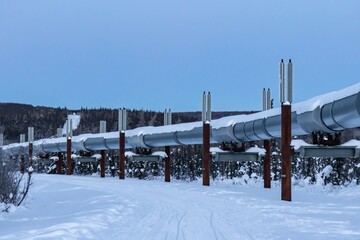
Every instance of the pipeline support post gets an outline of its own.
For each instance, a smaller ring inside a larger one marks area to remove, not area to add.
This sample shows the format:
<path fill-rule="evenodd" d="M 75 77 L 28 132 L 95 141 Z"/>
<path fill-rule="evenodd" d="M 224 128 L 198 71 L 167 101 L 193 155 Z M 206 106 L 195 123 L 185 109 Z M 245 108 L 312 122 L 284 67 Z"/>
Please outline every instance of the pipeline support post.
<path fill-rule="evenodd" d="M 171 160 L 171 155 L 170 157 L 171 152 L 170 150 L 170 146 L 166 146 L 165 149 L 166 156 L 165 161 L 165 182 L 170 182 L 170 176 Z"/>
<path fill-rule="evenodd" d="M 281 177 L 282 181 L 281 192 L 281 200 L 287 201 L 291 201 L 291 160 L 292 156 L 291 149 L 291 104 L 283 104 L 281 107 L 281 154 L 282 158 L 281 165 L 282 165 L 281 170 Z"/>
<path fill-rule="evenodd" d="M 202 161 L 203 173 L 203 186 L 210 186 L 210 132 L 211 110 L 211 95 L 209 91 L 207 95 L 204 91 L 203 96 L 203 106 L 202 110 L 203 132 L 203 157 Z"/>
<path fill-rule="evenodd" d="M 165 182 L 170 182 L 171 172 L 171 150 L 170 146 L 165 146 L 165 152 L 166 156 L 165 161 Z M 167 110 L 168 109 L 165 109 L 164 114 L 164 126 L 171 125 L 172 123 L 172 118 L 171 109 Z"/>
<path fill-rule="evenodd" d="M 125 108 L 121 109 L 119 109 L 118 124 L 119 122 L 118 130 L 119 128 L 119 179 L 123 180 L 124 178 L 125 180 L 125 132 L 127 124 L 127 113 Z"/>
<path fill-rule="evenodd" d="M 33 153 L 33 149 L 34 133 L 34 127 L 28 127 L 28 134 L 29 150 L 29 155 L 28 166 L 29 164 L 28 170 L 29 172 L 33 170 L 29 168 L 33 167 L 32 166 L 33 162 L 32 161 Z"/>
<path fill-rule="evenodd" d="M 29 144 L 29 156 L 28 165 L 29 163 L 28 171 L 30 172 L 33 171 L 29 168 L 31 168 L 33 163 L 32 159 L 33 155 L 33 144 L 31 141 Z"/>
<path fill-rule="evenodd" d="M 105 150 L 101 149 L 103 150 L 100 150 L 101 159 L 100 160 L 100 176 L 101 178 L 105 178 L 105 166 L 106 158 L 106 154 Z M 100 125 L 99 130 L 100 133 L 106 133 L 106 121 L 100 121 Z"/>
<path fill-rule="evenodd" d="M 20 171 L 23 175 L 25 172 L 25 157 L 26 156 L 22 155 L 20 157 Z M 26 138 L 25 134 L 20 134 L 20 143 L 24 143 L 26 139 L 24 138 Z"/>
<path fill-rule="evenodd" d="M 210 186 L 210 124 L 209 122 L 205 122 L 204 124 L 203 122 L 203 186 Z"/>
<path fill-rule="evenodd" d="M 287 201 L 291 201 L 291 162 L 292 158 L 291 145 L 291 104 L 293 96 L 292 95 L 292 87 L 293 83 L 292 74 L 292 63 L 290 58 L 287 68 L 287 82 L 285 82 L 285 65 L 283 59 L 281 59 L 280 66 L 280 91 L 281 113 L 281 200 Z M 285 90 L 287 86 L 287 91 Z"/>
<path fill-rule="evenodd" d="M 72 138 L 73 134 L 72 123 L 72 119 L 66 121 L 66 133 L 67 143 L 66 160 L 67 160 L 66 167 L 66 175 L 72 175 L 72 161 L 71 157 L 72 149 Z"/>
<path fill-rule="evenodd" d="M 56 170 L 57 174 L 62 174 L 62 170 L 63 156 L 61 152 L 58 152 L 58 160 L 56 164 Z"/>
<path fill-rule="evenodd" d="M 101 166 L 100 173 L 100 177 L 103 178 L 105 177 L 105 159 L 106 157 L 105 150 L 100 150 L 101 157 L 100 168 Z"/>
<path fill-rule="evenodd" d="M 264 188 L 271 188 L 271 164 L 270 162 L 271 158 L 270 141 L 271 140 L 264 140 L 264 146 L 266 153 L 265 152 L 264 163 Z"/>
<path fill-rule="evenodd" d="M 271 150 L 270 146 L 271 144 L 271 140 L 264 140 L 263 143 L 266 151 L 264 159 L 264 168 L 263 172 L 264 184 L 264 188 L 271 188 Z M 272 102 L 270 89 L 267 89 L 263 88 L 263 112 L 272 108 L 271 103 Z"/>
<path fill-rule="evenodd" d="M 119 147 L 120 151 L 119 158 L 119 179 L 125 179 L 125 131 L 121 131 L 120 134 Z"/>
<path fill-rule="evenodd" d="M 67 162 L 66 167 L 67 165 L 66 171 L 66 175 L 72 175 L 72 163 L 71 154 L 72 142 L 71 138 L 67 138 L 67 145 L 66 158 Z"/>

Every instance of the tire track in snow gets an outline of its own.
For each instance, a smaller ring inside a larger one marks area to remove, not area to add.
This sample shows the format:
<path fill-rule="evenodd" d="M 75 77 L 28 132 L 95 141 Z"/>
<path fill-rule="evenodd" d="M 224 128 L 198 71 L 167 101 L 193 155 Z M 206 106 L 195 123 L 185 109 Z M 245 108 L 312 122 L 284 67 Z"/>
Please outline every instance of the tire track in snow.
<path fill-rule="evenodd" d="M 179 240 L 180 226 L 182 221 L 187 213 L 186 209 L 185 211 L 184 209 L 184 213 L 180 218 L 177 224 L 177 229 L 176 240 Z M 182 236 L 184 240 L 185 238 L 183 232 L 182 231 Z"/>

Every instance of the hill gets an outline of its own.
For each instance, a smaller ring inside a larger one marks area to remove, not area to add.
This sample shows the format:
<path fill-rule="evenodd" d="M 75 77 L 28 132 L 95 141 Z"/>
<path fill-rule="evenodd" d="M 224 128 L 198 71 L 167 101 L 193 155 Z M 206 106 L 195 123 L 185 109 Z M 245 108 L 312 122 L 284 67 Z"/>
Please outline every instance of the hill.
<path fill-rule="evenodd" d="M 99 122 L 103 120 L 107 121 L 107 131 L 116 131 L 118 123 L 118 109 L 105 108 L 93 109 L 83 108 L 76 110 L 70 110 L 66 108 L 55 108 L 40 106 L 34 106 L 26 104 L 10 103 L 0 103 L 0 133 L 4 133 L 4 144 L 18 142 L 20 134 L 27 134 L 27 128 L 31 126 L 35 128 L 35 139 L 39 139 L 53 136 L 57 133 L 57 128 L 62 128 L 67 118 L 68 114 L 76 113 L 81 115 L 80 124 L 73 134 L 76 135 L 86 133 L 99 133 Z M 163 113 L 149 110 L 128 109 L 128 129 L 144 126 L 158 126 L 163 125 Z M 181 123 L 201 120 L 201 112 L 174 112 L 172 118 L 174 123 Z M 232 111 L 230 112 L 212 112 L 213 119 L 231 115 L 246 114 L 252 113 L 252 111 Z"/>

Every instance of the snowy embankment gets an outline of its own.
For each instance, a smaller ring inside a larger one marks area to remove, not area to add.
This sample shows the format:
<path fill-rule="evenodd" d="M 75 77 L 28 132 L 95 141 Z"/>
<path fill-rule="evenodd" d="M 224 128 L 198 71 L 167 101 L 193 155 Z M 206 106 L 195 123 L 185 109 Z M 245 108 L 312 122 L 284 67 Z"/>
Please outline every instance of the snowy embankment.
<path fill-rule="evenodd" d="M 233 184 L 229 181 L 215 182 L 209 187 L 203 187 L 200 182 L 174 182 L 168 183 L 158 180 L 149 181 L 133 179 L 120 180 L 108 177 L 104 179 L 93 176 L 64 176 L 35 174 L 30 195 L 25 205 L 10 213 L 0 213 L 0 239 L 125 239 L 129 240 L 154 239 L 267 239 L 360 239 L 360 186 L 334 191 L 322 191 L 317 187 L 293 188 L 293 202 L 280 201 L 280 189 L 277 185 L 271 189 L 263 189 L 260 184 L 250 185 Z"/>

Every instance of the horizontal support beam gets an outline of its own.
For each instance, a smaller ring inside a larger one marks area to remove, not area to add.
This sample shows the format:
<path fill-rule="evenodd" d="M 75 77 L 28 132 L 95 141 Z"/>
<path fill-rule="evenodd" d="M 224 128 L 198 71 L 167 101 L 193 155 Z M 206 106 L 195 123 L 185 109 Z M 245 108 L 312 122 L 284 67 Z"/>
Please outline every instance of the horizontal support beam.
<path fill-rule="evenodd" d="M 356 158 L 360 156 L 360 150 L 355 147 L 349 146 L 302 146 L 294 152 L 299 153 L 299 157 L 324 157 L 343 158 Z"/>
<path fill-rule="evenodd" d="M 129 161 L 138 162 L 158 162 L 164 159 L 160 156 L 156 155 L 133 155 L 128 158 Z"/>
<path fill-rule="evenodd" d="M 260 161 L 261 159 L 261 155 L 258 154 L 260 153 L 252 152 L 217 152 L 216 154 L 215 152 L 214 161 L 217 162 L 239 162 L 256 161 Z"/>

